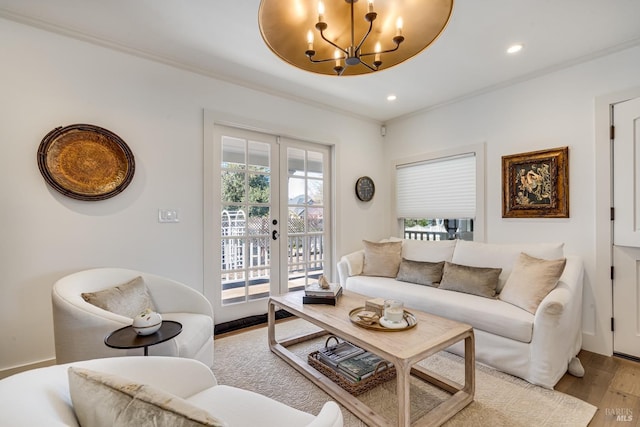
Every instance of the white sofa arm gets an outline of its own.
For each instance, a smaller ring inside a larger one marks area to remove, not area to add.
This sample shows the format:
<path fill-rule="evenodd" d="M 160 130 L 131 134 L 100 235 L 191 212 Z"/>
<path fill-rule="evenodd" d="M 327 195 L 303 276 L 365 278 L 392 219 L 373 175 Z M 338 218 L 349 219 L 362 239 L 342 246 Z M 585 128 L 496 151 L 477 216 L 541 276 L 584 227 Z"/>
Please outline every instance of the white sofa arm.
<path fill-rule="evenodd" d="M 321 410 L 316 417 L 307 427 L 343 427 L 343 418 L 342 413 L 339 407 L 336 403 L 332 401 L 327 401 L 323 406 Z"/>
<path fill-rule="evenodd" d="M 364 265 L 364 250 L 360 250 L 343 256 L 338 263 L 337 266 L 340 283 L 345 288 L 347 278 L 350 276 L 360 275 L 362 273 Z"/>
<path fill-rule="evenodd" d="M 535 359 L 546 360 L 548 363 L 536 363 L 535 366 L 542 367 L 549 372 L 558 372 L 558 379 L 564 373 L 571 358 L 577 354 L 581 347 L 582 341 L 582 293 L 584 273 L 584 268 L 581 258 L 574 256 L 569 256 L 563 273 L 555 289 L 550 292 L 543 300 L 535 313 L 534 320 L 531 357 Z M 555 382 L 551 384 L 539 384 L 550 388 L 554 386 Z M 565 361 L 561 355 L 572 354 Z"/>

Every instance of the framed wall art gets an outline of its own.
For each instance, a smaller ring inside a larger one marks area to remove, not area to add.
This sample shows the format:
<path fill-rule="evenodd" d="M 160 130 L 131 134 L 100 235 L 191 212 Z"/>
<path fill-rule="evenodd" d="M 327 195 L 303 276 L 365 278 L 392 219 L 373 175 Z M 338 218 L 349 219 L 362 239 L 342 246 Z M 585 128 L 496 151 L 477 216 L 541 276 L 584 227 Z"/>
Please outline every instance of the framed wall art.
<path fill-rule="evenodd" d="M 502 157 L 502 190 L 503 194 L 502 213 L 502 218 L 569 218 L 569 176 L 568 147 L 557 148 L 505 156 Z"/>

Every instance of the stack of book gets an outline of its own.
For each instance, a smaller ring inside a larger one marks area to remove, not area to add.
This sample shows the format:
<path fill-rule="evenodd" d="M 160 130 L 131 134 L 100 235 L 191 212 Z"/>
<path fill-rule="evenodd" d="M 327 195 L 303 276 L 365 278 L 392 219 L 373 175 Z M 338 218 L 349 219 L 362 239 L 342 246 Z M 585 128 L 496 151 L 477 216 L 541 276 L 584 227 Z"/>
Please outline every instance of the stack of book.
<path fill-rule="evenodd" d="M 391 362 L 386 361 L 380 357 L 357 346 L 347 341 L 343 341 L 333 346 L 329 346 L 322 348 L 317 352 L 318 360 L 349 381 L 353 383 L 359 382 L 373 375 L 377 372 L 381 372 L 393 366 Z"/>
<path fill-rule="evenodd" d="M 338 283 L 330 283 L 328 288 L 322 288 L 319 283 L 313 283 L 305 286 L 305 294 L 303 297 L 303 304 L 324 304 L 335 305 L 342 292 L 342 286 Z"/>
<path fill-rule="evenodd" d="M 356 346 L 346 341 L 342 341 L 336 345 L 323 348 L 318 351 L 318 358 L 324 363 L 330 366 L 337 371 L 339 363 L 340 363 L 350 358 L 365 352 L 362 348 Z"/>
<path fill-rule="evenodd" d="M 337 368 L 338 372 L 353 382 L 357 382 L 365 379 L 373 375 L 377 372 L 380 372 L 393 366 L 391 362 L 386 361 L 378 356 L 370 352 L 363 352 L 363 353 L 350 357 L 338 363 Z"/>

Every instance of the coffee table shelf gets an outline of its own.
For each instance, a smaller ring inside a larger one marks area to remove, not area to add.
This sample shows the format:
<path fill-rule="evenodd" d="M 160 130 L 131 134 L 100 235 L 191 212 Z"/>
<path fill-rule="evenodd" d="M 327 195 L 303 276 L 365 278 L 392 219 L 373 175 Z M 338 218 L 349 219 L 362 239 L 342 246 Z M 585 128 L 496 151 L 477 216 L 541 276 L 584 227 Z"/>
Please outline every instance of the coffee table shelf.
<path fill-rule="evenodd" d="M 387 333 L 363 328 L 351 322 L 349 314 L 352 309 L 363 306 L 368 297 L 345 291 L 335 306 L 325 305 L 306 305 L 301 302 L 304 290 L 270 298 L 268 305 L 268 333 L 270 350 L 280 357 L 369 425 L 376 426 L 394 426 L 407 427 L 411 425 L 410 398 L 410 377 L 413 376 L 430 383 L 450 393 L 450 397 L 418 420 L 412 425 L 421 426 L 439 426 L 473 401 L 475 390 L 475 350 L 472 326 L 415 310 L 411 310 L 417 321 L 416 327 L 393 333 Z M 397 422 L 392 422 L 352 395 L 286 347 L 321 336 L 332 334 L 374 353 L 394 364 L 396 371 L 398 410 Z M 420 366 L 416 363 L 460 341 L 464 341 L 465 351 L 465 384 L 459 384 Z M 323 329 L 322 331 L 277 341 L 275 337 L 275 313 L 278 307 Z"/>

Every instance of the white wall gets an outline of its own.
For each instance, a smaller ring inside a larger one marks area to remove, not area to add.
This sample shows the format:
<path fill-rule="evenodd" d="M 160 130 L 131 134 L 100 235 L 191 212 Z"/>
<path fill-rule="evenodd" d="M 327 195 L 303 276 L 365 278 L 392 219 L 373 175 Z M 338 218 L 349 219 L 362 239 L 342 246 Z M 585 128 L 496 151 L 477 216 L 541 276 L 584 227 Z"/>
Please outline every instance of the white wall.
<path fill-rule="evenodd" d="M 396 159 L 462 145 L 486 142 L 486 242 L 565 242 L 565 253 L 581 255 L 586 267 L 583 321 L 583 349 L 611 355 L 611 333 L 609 329 L 609 319 L 611 315 L 610 280 L 595 280 L 603 274 L 596 274 L 595 155 L 595 98 L 606 94 L 640 86 L 640 47 L 636 47 L 499 90 L 388 123 L 385 146 L 386 158 Z M 501 156 L 569 145 L 570 219 L 503 219 L 501 208 Z"/>
<path fill-rule="evenodd" d="M 385 182 L 379 124 L 269 95 L 6 20 L 0 19 L 0 204 L 0 325 L 0 371 L 54 358 L 54 350 L 50 293 L 53 281 L 74 271 L 99 266 L 122 266 L 168 276 L 203 291 L 203 110 L 219 111 L 252 123 L 266 124 L 271 130 L 335 145 L 337 161 L 335 202 L 337 255 L 356 249 L 363 237 L 374 239 L 389 235 L 378 224 L 387 224 L 389 189 Z M 37 168 L 36 154 L 40 141 L 51 129 L 76 123 L 89 123 L 109 129 L 123 138 L 135 153 L 136 171 L 133 181 L 122 194 L 104 201 L 83 203 L 63 196 L 48 187 Z M 373 176 L 379 188 L 373 203 L 365 204 L 356 201 L 352 190 L 357 177 L 365 174 Z M 158 224 L 157 208 L 179 208 L 182 221 L 178 224 Z"/>

